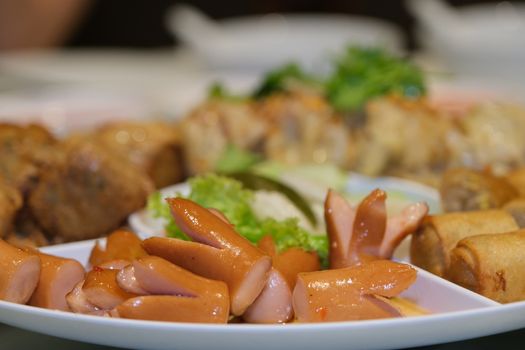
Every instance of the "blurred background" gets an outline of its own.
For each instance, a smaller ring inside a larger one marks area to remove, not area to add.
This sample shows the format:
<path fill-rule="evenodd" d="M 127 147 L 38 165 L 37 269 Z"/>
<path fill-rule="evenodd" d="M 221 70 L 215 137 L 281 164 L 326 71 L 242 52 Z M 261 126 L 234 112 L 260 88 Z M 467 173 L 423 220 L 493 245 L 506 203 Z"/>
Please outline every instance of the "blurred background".
<path fill-rule="evenodd" d="M 396 25 L 402 33 L 404 41 L 404 47 L 412 51 L 421 47 L 416 40 L 417 33 L 416 20 L 405 1 L 398 0 L 386 1 L 376 0 L 330 1 L 310 1 L 278 0 L 259 2 L 236 1 L 232 0 L 218 2 L 200 1 L 183 1 L 159 0 L 151 1 L 141 0 L 132 2 L 121 0 L 104 1 L 100 0 L 79 0 L 75 1 L 53 0 L 55 6 L 43 6 L 37 1 L 26 0 L 16 1 L 2 0 L 2 50 L 47 47 L 51 46 L 71 48 L 85 47 L 158 48 L 166 48 L 180 43 L 180 38 L 172 35 L 166 25 L 166 15 L 173 6 L 182 3 L 192 5 L 214 19 L 224 19 L 241 16 L 275 13 L 332 13 L 356 15 L 377 18 Z M 513 6 L 508 2 L 496 2 L 488 0 L 450 0 L 446 2 L 458 8 L 466 5 L 495 3 L 499 6 Z"/>
<path fill-rule="evenodd" d="M 525 8 L 522 1 L 506 2 L 460 0 L 438 1 L 304 1 L 280 0 L 259 2 L 229 1 L 216 2 L 155 0 L 147 1 L 50 0 L 44 3 L 36 0 L 0 0 L 0 116 L 20 115 L 39 110 L 50 101 L 53 108 L 65 108 L 75 115 L 87 112 L 93 115 L 110 110 L 133 117 L 153 112 L 171 116 L 181 114 L 197 102 L 212 80 L 229 80 L 231 85 L 240 89 L 252 85 L 257 76 L 282 63 L 296 60 L 312 71 L 323 71 L 336 54 L 349 43 L 381 46 L 392 52 L 411 56 L 437 81 L 446 85 L 453 79 L 455 88 L 498 91 L 515 98 L 522 98 L 516 89 L 521 89 L 525 76 L 522 64 L 525 54 L 521 39 L 525 26 Z M 30 102 L 19 98 L 28 94 L 32 97 Z M 106 89 L 103 95 L 96 89 Z"/>

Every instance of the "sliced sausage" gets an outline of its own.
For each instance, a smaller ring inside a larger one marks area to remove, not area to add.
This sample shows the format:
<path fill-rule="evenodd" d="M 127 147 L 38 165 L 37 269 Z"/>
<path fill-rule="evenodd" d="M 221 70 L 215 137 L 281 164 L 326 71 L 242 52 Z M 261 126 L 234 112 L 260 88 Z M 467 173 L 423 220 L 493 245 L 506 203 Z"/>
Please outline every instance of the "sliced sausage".
<path fill-rule="evenodd" d="M 233 227 L 206 209 L 191 201 L 180 198 L 172 198 L 167 200 L 170 206 L 176 224 L 185 233 L 196 242 L 188 242 L 170 238 L 154 237 L 145 240 L 142 245 L 148 253 L 162 257 L 192 272 L 207 278 L 223 281 L 227 284 L 230 292 L 231 310 L 234 315 L 241 315 L 253 302 L 264 288 L 271 265 L 271 258 L 234 231 Z"/>
<path fill-rule="evenodd" d="M 134 259 L 147 255 L 141 245 L 142 241 L 137 235 L 129 231 L 121 229 L 113 232 L 107 237 L 105 250 L 101 248 L 98 241 L 91 251 L 89 262 L 91 266 L 97 266 L 112 260 L 126 260 L 131 261 Z"/>
<path fill-rule="evenodd" d="M 387 218 L 386 209 L 386 194 L 383 190 L 376 189 L 369 194 L 366 198 L 362 200 L 357 209 L 355 217 L 347 260 L 352 264 L 357 264 L 365 260 L 372 259 L 379 256 L 379 251 L 385 232 Z"/>
<path fill-rule="evenodd" d="M 131 260 L 120 259 L 116 259 L 114 260 L 110 260 L 105 262 L 98 265 L 96 265 L 100 268 L 114 270 L 121 270 L 125 268 L 127 266 L 131 264 Z"/>
<path fill-rule="evenodd" d="M 66 300 L 68 305 L 71 310 L 76 313 L 91 314 L 97 313 L 100 309 L 88 301 L 86 296 L 82 289 L 83 287 L 84 281 L 80 281 L 73 289 L 71 292 L 66 295 Z"/>
<path fill-rule="evenodd" d="M 356 213 L 356 211 L 343 197 L 333 190 L 329 190 L 324 205 L 324 212 L 328 238 L 329 238 L 329 259 L 331 268 L 340 268 L 349 266 L 352 263 L 348 261 L 350 243 L 352 235 Z"/>
<path fill-rule="evenodd" d="M 295 247 L 290 248 L 281 253 L 278 253 L 273 239 L 270 235 L 266 235 L 258 243 L 258 247 L 272 257 L 272 266 L 281 273 L 288 283 L 288 284 L 292 290 L 295 285 L 298 273 L 303 272 L 308 272 L 317 271 L 321 269 L 319 258 L 316 252 L 307 252 L 301 248 Z"/>
<path fill-rule="evenodd" d="M 28 253 L 7 243 L 0 239 L 0 299 L 16 303 L 24 304 L 28 302 L 38 283 L 41 269 L 41 263 L 39 257 Z"/>
<path fill-rule="evenodd" d="M 289 321 L 293 318 L 292 295 L 291 289 L 283 274 L 273 267 L 270 271 L 266 285 L 261 293 L 254 302 L 246 311 L 242 316 L 245 321 L 252 323 L 284 323 Z"/>
<path fill-rule="evenodd" d="M 411 266 L 386 260 L 377 260 L 352 267 L 299 274 L 297 283 L 293 293 L 293 304 L 297 320 L 301 322 L 320 322 L 354 320 L 382 318 L 399 316 L 399 312 L 389 304 L 373 296 L 394 297 L 410 286 L 416 280 L 416 271 Z"/>
<path fill-rule="evenodd" d="M 30 305 L 51 309 L 69 311 L 70 309 L 66 300 L 66 296 L 78 283 L 84 279 L 85 271 L 83 267 L 78 261 L 71 259 L 59 257 L 41 253 L 36 253 L 41 261 L 41 270 L 38 284 L 29 302 Z"/>
<path fill-rule="evenodd" d="M 379 250 L 379 256 L 384 259 L 390 259 L 392 256 L 396 247 L 400 244 L 403 239 L 417 230 L 428 213 L 429 209 L 428 205 L 424 202 L 419 202 L 407 206 L 399 215 L 389 218 L 386 225 L 385 234 Z"/>
<path fill-rule="evenodd" d="M 162 294 L 201 297 L 208 295 L 214 295 L 223 298 L 229 299 L 227 285 L 221 281 L 211 280 L 194 274 L 159 257 L 153 256 L 150 256 L 138 259 L 133 262 L 134 273 L 139 284 L 150 294 Z"/>
<path fill-rule="evenodd" d="M 118 306 L 111 312 L 111 316 L 130 319 L 135 319 L 174 322 L 218 323 L 227 323 L 229 315 L 228 299 L 224 299 L 224 304 L 217 305 L 217 300 L 212 300 L 204 298 L 173 296 L 150 295 L 132 298 L 127 300 Z"/>
<path fill-rule="evenodd" d="M 126 300 L 138 296 L 135 294 L 124 291 L 118 284 L 116 278 L 119 271 L 117 270 L 104 269 L 96 267 L 89 272 L 86 276 L 82 290 L 85 295 L 87 300 L 98 308 L 104 310 L 110 310 L 122 303 Z"/>
<path fill-rule="evenodd" d="M 120 288 L 127 292 L 132 293 L 139 295 L 145 295 L 149 294 L 141 285 L 138 281 L 135 274 L 135 269 L 133 265 L 129 265 L 119 271 L 116 276 L 117 282 Z"/>

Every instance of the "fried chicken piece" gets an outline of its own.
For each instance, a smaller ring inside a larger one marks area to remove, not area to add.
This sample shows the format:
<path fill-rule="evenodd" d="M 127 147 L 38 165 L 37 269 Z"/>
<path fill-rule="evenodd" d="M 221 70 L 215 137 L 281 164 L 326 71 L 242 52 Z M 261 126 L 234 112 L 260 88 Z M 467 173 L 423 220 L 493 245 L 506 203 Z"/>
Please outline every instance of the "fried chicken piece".
<path fill-rule="evenodd" d="M 59 237 L 66 241 L 87 239 L 101 236 L 117 228 L 130 213 L 144 206 L 148 195 L 153 187 L 149 179 L 128 162 L 114 155 L 101 146 L 80 137 L 63 142 L 57 149 L 61 154 L 54 164 L 43 173 L 37 187 L 29 194 L 28 203 L 32 215 L 46 234 L 53 238 Z"/>
<path fill-rule="evenodd" d="M 9 185 L 3 181 L 0 176 L 0 238 L 4 237 L 11 232 L 13 225 L 14 219 L 17 212 L 22 206 L 22 197 L 19 191 L 15 188 Z"/>
<path fill-rule="evenodd" d="M 180 143 L 178 131 L 176 127 L 167 123 L 152 121 L 144 122 L 132 121 L 107 124 L 101 127 L 92 134 L 93 139 L 109 149 L 109 150 L 130 161 L 147 174 L 152 180 L 157 188 L 161 188 L 182 181 L 184 175 Z"/>
<path fill-rule="evenodd" d="M 34 187 L 38 179 L 40 168 L 44 165 L 50 162 L 54 154 L 52 147 L 56 141 L 54 137 L 43 127 L 36 125 L 21 126 L 12 124 L 0 124 L 0 177 L 3 177 L 5 182 L 11 184 L 25 195 Z"/>

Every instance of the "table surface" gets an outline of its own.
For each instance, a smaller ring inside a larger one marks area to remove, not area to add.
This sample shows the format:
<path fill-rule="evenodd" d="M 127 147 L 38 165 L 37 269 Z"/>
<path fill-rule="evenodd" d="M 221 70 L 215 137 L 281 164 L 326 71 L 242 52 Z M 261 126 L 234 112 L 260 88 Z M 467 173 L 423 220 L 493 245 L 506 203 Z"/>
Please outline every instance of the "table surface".
<path fill-rule="evenodd" d="M 10 349 L 19 348 L 23 349 L 40 348 L 44 347 L 48 349 L 61 350 L 81 350 L 85 349 L 98 350 L 104 350 L 119 349 L 121 348 L 110 347 L 90 344 L 73 341 L 36 333 L 0 324 L 0 349 Z M 512 345 L 522 344 L 522 340 L 525 339 L 525 329 L 474 339 L 463 341 L 417 348 L 413 349 L 426 350 L 465 350 L 474 349 L 478 350 L 500 348 L 511 348 Z"/>

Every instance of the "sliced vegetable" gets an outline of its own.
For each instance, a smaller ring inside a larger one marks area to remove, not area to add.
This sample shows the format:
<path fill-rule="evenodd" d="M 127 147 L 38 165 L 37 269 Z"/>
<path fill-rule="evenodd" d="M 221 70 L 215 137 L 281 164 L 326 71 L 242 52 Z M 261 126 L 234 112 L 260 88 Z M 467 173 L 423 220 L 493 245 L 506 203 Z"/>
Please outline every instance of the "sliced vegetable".
<path fill-rule="evenodd" d="M 308 202 L 296 191 L 290 187 L 276 180 L 260 175 L 249 172 L 235 172 L 227 175 L 239 181 L 247 188 L 253 190 L 264 190 L 275 191 L 283 194 L 301 211 L 313 226 L 317 226 L 317 220 Z"/>

